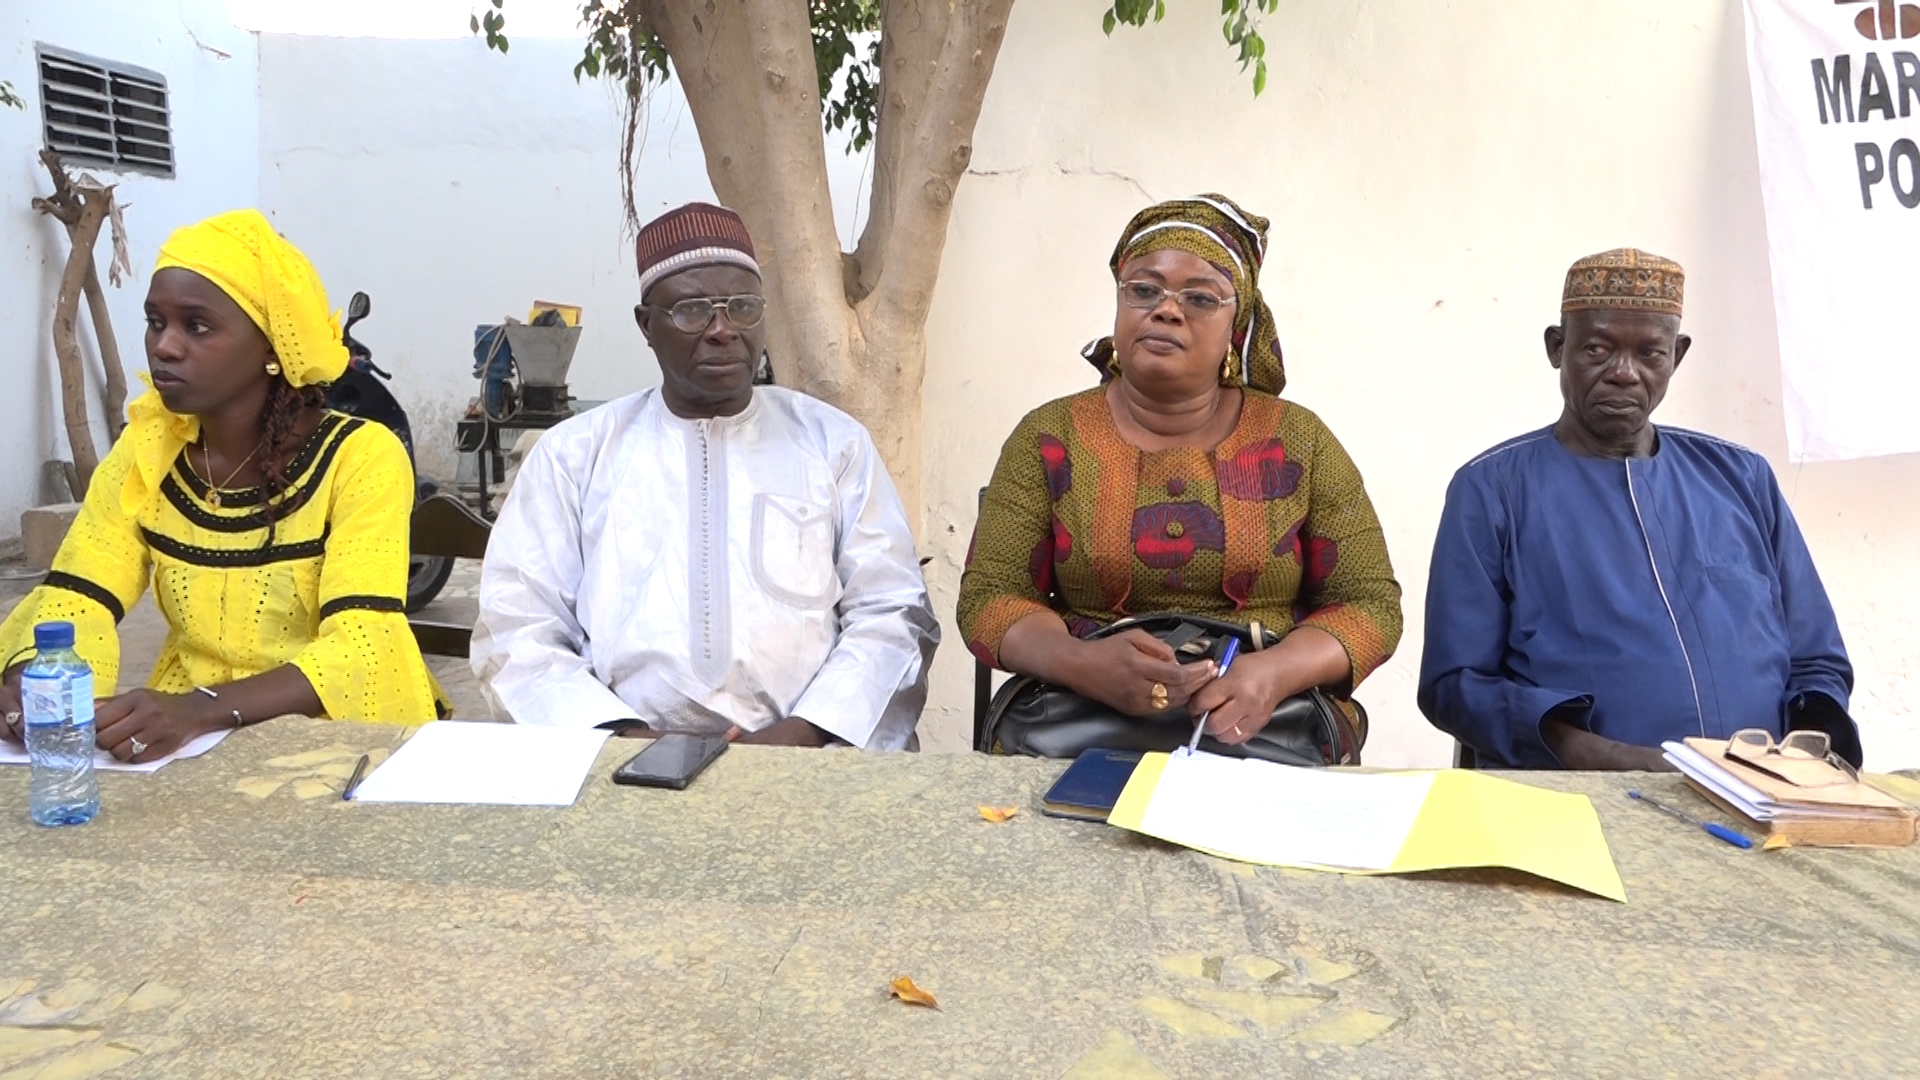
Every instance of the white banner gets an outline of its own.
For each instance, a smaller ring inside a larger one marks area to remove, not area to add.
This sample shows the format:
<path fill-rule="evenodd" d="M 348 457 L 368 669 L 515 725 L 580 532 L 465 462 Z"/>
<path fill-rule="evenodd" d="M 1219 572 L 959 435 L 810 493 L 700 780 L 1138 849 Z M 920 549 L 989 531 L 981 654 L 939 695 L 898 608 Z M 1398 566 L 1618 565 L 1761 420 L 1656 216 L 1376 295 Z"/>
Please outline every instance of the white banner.
<path fill-rule="evenodd" d="M 1781 352 L 1790 456 L 1796 461 L 1827 461 L 1920 451 L 1920 0 L 1745 0 L 1748 57 Z"/>

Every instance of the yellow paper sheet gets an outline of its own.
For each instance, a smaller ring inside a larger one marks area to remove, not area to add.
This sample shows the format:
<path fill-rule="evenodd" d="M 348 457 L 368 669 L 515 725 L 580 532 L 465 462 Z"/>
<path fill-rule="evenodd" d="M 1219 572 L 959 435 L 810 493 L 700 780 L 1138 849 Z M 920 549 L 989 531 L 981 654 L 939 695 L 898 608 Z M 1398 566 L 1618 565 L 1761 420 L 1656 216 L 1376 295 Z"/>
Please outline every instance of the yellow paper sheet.
<path fill-rule="evenodd" d="M 1626 896 L 1590 800 L 1584 795 L 1552 792 L 1470 771 L 1445 770 L 1434 773 L 1432 785 L 1388 872 L 1397 873 L 1466 867 L 1508 867 L 1556 881 L 1623 903 Z M 1168 759 L 1166 754 L 1147 754 L 1137 768 L 1108 819 L 1110 824 L 1141 833 L 1143 820 Z M 1208 845 L 1203 837 L 1164 838 L 1224 858 L 1255 861 Z M 1333 866 L 1289 863 L 1297 868 L 1347 873 L 1372 873 Z"/>

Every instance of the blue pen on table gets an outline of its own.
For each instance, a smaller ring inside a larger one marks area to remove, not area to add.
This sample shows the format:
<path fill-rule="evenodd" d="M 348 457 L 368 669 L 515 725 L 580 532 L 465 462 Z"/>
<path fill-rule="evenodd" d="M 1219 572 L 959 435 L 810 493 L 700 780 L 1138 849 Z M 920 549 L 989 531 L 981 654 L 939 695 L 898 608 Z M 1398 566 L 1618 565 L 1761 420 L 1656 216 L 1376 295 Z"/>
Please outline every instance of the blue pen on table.
<path fill-rule="evenodd" d="M 1225 647 L 1215 677 L 1224 677 L 1237 655 L 1239 650 L 1239 638 L 1229 638 Z M 1195 752 L 1210 714 L 1210 710 L 1200 717 L 1187 748 L 1189 754 Z"/>
<path fill-rule="evenodd" d="M 359 759 L 347 783 L 342 792 L 342 801 L 350 801 L 364 777 L 371 755 L 363 754 Z"/>
<path fill-rule="evenodd" d="M 1684 822 L 1698 826 L 1711 835 L 1727 843 L 1742 849 L 1752 849 L 1753 843 L 1750 839 L 1731 829 L 1717 823 L 1703 822 L 1665 804 L 1644 795 L 1636 790 L 1629 790 L 1626 795 L 1632 798 Z"/>

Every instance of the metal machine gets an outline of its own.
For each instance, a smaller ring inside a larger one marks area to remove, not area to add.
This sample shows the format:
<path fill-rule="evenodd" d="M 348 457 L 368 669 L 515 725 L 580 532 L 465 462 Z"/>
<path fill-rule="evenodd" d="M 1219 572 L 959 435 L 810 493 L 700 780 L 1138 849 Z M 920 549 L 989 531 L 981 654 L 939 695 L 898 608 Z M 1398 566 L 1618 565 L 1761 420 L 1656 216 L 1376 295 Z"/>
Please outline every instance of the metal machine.
<path fill-rule="evenodd" d="M 597 402 L 583 402 L 572 397 L 565 380 L 582 330 L 564 324 L 555 311 L 542 311 L 532 324 L 510 323 L 475 327 L 474 376 L 482 381 L 481 392 L 456 426 L 456 449 L 460 455 L 457 485 L 473 507 L 490 521 L 495 515 L 490 488 L 501 483 L 506 469 L 500 433 L 547 429 Z"/>

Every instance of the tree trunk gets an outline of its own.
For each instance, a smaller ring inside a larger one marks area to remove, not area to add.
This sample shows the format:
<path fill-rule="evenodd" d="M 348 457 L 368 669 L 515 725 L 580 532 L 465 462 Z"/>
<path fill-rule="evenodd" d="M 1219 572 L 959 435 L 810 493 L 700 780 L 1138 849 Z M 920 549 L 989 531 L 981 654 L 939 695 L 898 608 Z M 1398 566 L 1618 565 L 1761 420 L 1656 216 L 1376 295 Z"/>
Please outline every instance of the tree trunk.
<path fill-rule="evenodd" d="M 746 220 L 760 258 L 770 306 L 769 344 L 779 381 L 840 407 L 868 427 L 917 529 L 920 523 L 921 394 L 926 356 L 925 328 L 957 186 L 971 158 L 971 138 L 1014 0 L 885 0 L 882 12 L 881 80 L 870 217 L 853 254 L 841 253 L 828 184 L 807 0 L 724 0 L 702 4 L 635 0 L 647 26 L 660 38 L 672 62 L 696 125 L 717 196 Z"/>

